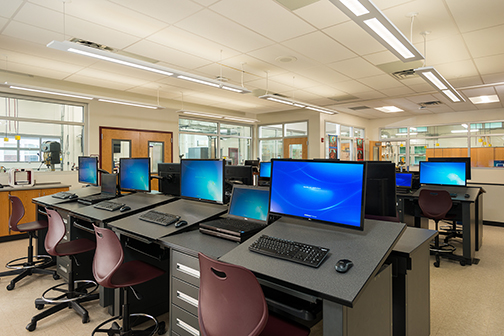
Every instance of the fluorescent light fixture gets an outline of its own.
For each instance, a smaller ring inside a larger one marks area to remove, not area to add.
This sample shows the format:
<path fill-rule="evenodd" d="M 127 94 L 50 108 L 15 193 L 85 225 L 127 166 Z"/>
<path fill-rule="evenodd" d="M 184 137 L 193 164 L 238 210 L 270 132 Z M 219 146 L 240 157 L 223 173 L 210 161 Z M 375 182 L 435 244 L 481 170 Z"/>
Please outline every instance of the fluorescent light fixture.
<path fill-rule="evenodd" d="M 460 125 L 467 129 L 468 128 L 468 124 L 462 124 Z"/>
<path fill-rule="evenodd" d="M 473 129 L 467 130 L 469 129 L 466 129 L 462 130 L 451 130 L 451 133 L 467 133 L 468 131 L 471 132 L 477 132 L 480 130 L 478 129 Z"/>
<path fill-rule="evenodd" d="M 338 112 L 334 110 L 322 107 L 297 101 L 284 97 L 278 97 L 274 95 L 268 94 L 261 96 L 258 97 L 261 99 L 269 100 L 275 102 L 284 104 L 300 108 L 305 108 L 311 110 L 328 114 L 338 114 Z"/>
<path fill-rule="evenodd" d="M 496 95 L 483 95 L 485 96 L 469 97 L 470 101 L 474 104 L 481 104 L 498 102 L 500 101 L 498 96 Z"/>
<path fill-rule="evenodd" d="M 251 123 L 257 122 L 260 120 L 254 119 L 243 118 L 237 117 L 229 117 L 227 116 L 223 118 L 226 120 L 230 120 L 242 122 L 246 122 Z"/>
<path fill-rule="evenodd" d="M 465 100 L 461 94 L 453 88 L 450 84 L 435 68 L 431 67 L 424 67 L 413 70 L 417 74 L 424 78 L 429 84 L 435 88 L 452 102 L 455 103 L 461 102 L 465 102 Z"/>
<path fill-rule="evenodd" d="M 204 117 L 215 118 L 222 119 L 223 117 L 224 116 L 213 114 L 200 112 L 190 111 L 177 111 L 184 114 L 200 116 Z"/>
<path fill-rule="evenodd" d="M 384 107 L 379 107 L 375 108 L 375 109 L 385 113 L 392 113 L 401 112 L 405 111 L 395 106 L 382 106 Z"/>
<path fill-rule="evenodd" d="M 235 121 L 251 123 L 257 122 L 260 121 L 256 119 L 237 117 L 224 115 L 208 113 L 195 111 L 179 110 L 178 113 L 184 113 L 182 114 L 192 115 L 210 118 L 215 118 L 220 119 L 231 120 Z"/>
<path fill-rule="evenodd" d="M 424 57 L 414 46 L 388 18 L 369 0 L 329 0 L 338 8 L 363 29 L 367 32 L 403 62 L 409 62 L 417 60 L 423 60 Z"/>
<path fill-rule="evenodd" d="M 144 108 L 155 109 L 161 109 L 164 107 L 159 106 L 143 104 L 130 102 L 121 101 L 106 99 L 99 98 L 98 101 L 110 103 L 132 106 Z"/>
<path fill-rule="evenodd" d="M 164 75 L 191 81 L 196 83 L 210 86 L 238 93 L 250 93 L 251 91 L 241 86 L 234 85 L 229 83 L 224 84 L 220 81 L 196 75 L 179 70 L 172 69 L 159 65 L 112 52 L 86 46 L 78 43 L 67 41 L 52 41 L 46 47 L 73 53 L 131 67 Z"/>
<path fill-rule="evenodd" d="M 28 91 L 42 93 L 56 95 L 69 97 L 83 99 L 91 100 L 94 98 L 92 97 L 79 95 L 71 93 L 60 92 L 56 91 L 52 91 L 40 89 L 25 87 L 23 87 L 11 85 L 10 88 L 13 89 Z"/>

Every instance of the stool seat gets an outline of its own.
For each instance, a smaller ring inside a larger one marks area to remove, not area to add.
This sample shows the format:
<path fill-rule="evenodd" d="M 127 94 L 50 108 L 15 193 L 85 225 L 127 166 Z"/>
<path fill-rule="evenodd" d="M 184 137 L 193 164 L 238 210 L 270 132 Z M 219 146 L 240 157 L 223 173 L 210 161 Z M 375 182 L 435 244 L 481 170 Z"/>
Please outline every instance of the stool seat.
<path fill-rule="evenodd" d="M 96 243 L 88 239 L 78 239 L 72 241 L 58 244 L 55 249 L 56 255 L 61 256 L 65 256 L 74 255 L 94 250 L 96 247 Z"/>
<path fill-rule="evenodd" d="M 45 220 L 37 220 L 32 222 L 20 224 L 17 225 L 17 229 L 21 232 L 37 231 L 38 230 L 44 229 L 48 227 L 48 222 Z"/>
<path fill-rule="evenodd" d="M 160 269 L 138 260 L 134 260 L 125 263 L 120 266 L 114 273 L 111 278 L 111 285 L 116 288 L 128 287 L 143 283 L 150 280 L 162 275 L 165 272 Z"/>

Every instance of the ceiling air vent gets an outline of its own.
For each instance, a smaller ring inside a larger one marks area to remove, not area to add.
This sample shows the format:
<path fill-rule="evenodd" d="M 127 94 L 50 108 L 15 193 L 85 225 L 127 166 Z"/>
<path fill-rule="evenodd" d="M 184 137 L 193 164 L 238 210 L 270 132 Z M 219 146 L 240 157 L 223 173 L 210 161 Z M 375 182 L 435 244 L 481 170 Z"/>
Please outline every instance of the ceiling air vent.
<path fill-rule="evenodd" d="M 358 111 L 361 110 L 370 109 L 370 107 L 366 106 L 358 106 L 354 107 L 350 107 L 348 108 L 354 111 Z"/>
<path fill-rule="evenodd" d="M 108 46 L 97 43 L 90 41 L 85 40 L 76 38 L 73 38 L 69 41 L 71 42 L 86 46 L 97 49 L 109 51 L 114 51 L 114 49 Z"/>
<path fill-rule="evenodd" d="M 425 102 L 419 103 L 420 109 L 427 108 L 438 106 L 444 104 L 440 101 L 427 101 L 429 102 Z"/>
<path fill-rule="evenodd" d="M 404 70 L 391 73 L 391 75 L 395 78 L 400 80 L 407 79 L 411 78 L 418 77 L 418 75 L 416 75 L 414 69 L 406 69 L 408 70 Z"/>

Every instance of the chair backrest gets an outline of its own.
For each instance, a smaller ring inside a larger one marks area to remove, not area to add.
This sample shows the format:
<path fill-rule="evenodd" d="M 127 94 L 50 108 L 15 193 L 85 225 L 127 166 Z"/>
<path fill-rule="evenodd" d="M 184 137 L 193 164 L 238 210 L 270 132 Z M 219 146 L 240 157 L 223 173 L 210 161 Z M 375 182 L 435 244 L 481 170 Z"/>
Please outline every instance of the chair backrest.
<path fill-rule="evenodd" d="M 24 206 L 21 200 L 16 196 L 9 195 L 9 197 L 11 204 L 11 214 L 9 220 L 9 226 L 12 231 L 20 231 L 17 226 L 17 225 L 22 218 L 24 216 L 25 212 Z"/>
<path fill-rule="evenodd" d="M 254 274 L 249 270 L 240 266 L 228 264 L 214 260 L 204 255 L 199 252 L 200 278 L 198 312 L 200 331 L 203 336 L 241 335 L 248 336 L 259 335 L 264 328 L 268 320 L 268 310 L 262 290 Z"/>
<path fill-rule="evenodd" d="M 46 208 L 46 212 L 48 217 L 48 228 L 47 233 L 45 239 L 45 248 L 50 255 L 55 256 L 59 255 L 56 248 L 59 243 L 63 238 L 66 232 L 66 227 L 61 216 L 57 211 Z"/>
<path fill-rule="evenodd" d="M 452 202 L 451 197 L 448 191 L 444 190 L 439 190 L 421 189 L 419 197 L 418 202 L 424 216 L 434 220 L 439 220 L 443 219 L 452 207 Z"/>
<path fill-rule="evenodd" d="M 121 265 L 124 259 L 124 253 L 120 242 L 116 234 L 112 230 L 98 227 L 93 225 L 95 231 L 96 241 L 96 248 L 93 263 L 93 274 L 95 279 L 101 286 L 109 288 L 115 288 L 115 287 L 111 280 L 115 272 Z"/>

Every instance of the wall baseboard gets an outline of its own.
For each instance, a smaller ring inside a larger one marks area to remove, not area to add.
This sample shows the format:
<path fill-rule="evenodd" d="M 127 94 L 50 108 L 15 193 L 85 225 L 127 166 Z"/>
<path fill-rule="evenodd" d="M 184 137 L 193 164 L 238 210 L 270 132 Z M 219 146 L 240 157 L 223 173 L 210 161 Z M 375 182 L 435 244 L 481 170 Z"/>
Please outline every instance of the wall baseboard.
<path fill-rule="evenodd" d="M 12 241 L 16 240 L 25 239 L 29 237 L 28 234 L 15 234 L 17 235 L 12 235 L 0 237 L 0 243 L 3 242 Z"/>
<path fill-rule="evenodd" d="M 503 222 L 489 221 L 483 221 L 484 226 L 485 225 L 496 226 L 504 227 L 504 223 Z"/>

